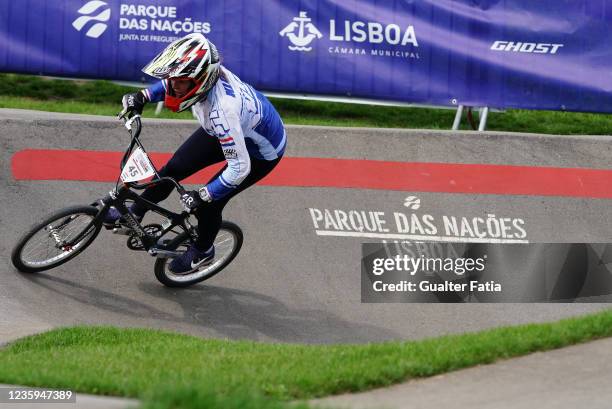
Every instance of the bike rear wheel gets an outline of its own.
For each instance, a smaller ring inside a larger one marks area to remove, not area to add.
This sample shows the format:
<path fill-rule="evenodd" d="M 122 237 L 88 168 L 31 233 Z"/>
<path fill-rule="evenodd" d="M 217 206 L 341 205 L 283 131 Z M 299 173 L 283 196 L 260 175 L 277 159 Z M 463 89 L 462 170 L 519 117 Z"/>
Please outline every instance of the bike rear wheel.
<path fill-rule="evenodd" d="M 222 271 L 237 255 L 241 248 L 243 241 L 243 234 L 241 229 L 234 223 L 223 221 L 219 232 L 216 237 L 214 242 L 215 250 L 215 257 L 211 263 L 202 267 L 194 272 L 185 274 L 176 274 L 170 271 L 168 267 L 172 259 L 162 258 L 157 258 L 154 269 L 156 277 L 161 283 L 169 287 L 186 287 L 210 278 Z M 171 244 L 167 246 L 167 250 L 186 251 L 191 243 L 191 238 L 187 233 L 183 233 L 174 239 Z"/>
<path fill-rule="evenodd" d="M 54 268 L 68 261 L 78 255 L 90 245 L 100 232 L 101 224 L 88 227 L 97 214 L 98 208 L 91 206 L 75 206 L 63 209 L 49 216 L 39 223 L 33 226 L 29 230 L 17 243 L 12 252 L 12 263 L 19 271 L 31 273 L 38 272 Z M 66 245 L 88 228 L 88 230 L 79 241 L 70 246 Z"/>

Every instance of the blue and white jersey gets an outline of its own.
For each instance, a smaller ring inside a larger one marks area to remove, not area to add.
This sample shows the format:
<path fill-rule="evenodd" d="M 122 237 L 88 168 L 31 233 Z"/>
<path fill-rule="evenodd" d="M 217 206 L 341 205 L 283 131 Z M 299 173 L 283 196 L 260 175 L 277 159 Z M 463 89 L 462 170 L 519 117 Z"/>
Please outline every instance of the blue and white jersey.
<path fill-rule="evenodd" d="M 222 66 L 222 73 L 219 79 L 206 98 L 193 106 L 193 110 L 200 124 L 207 133 L 217 137 L 224 153 L 228 166 L 219 176 L 206 186 L 214 201 L 224 197 L 237 187 L 250 173 L 251 158 L 272 161 L 282 156 L 286 146 L 286 134 L 281 118 L 267 98 L 248 84 L 243 82 L 226 68 Z M 159 83 L 145 91 L 151 101 L 159 100 L 164 84 Z"/>

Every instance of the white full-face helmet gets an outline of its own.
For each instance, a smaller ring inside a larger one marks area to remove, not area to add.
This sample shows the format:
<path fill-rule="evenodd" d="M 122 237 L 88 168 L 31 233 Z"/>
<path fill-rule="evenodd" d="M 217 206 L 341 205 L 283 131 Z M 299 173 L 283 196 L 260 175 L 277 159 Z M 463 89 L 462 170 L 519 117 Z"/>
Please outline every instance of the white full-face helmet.
<path fill-rule="evenodd" d="M 210 89 L 214 86 L 220 75 L 220 60 L 218 52 L 213 43 L 199 33 L 193 33 L 171 43 L 141 70 L 147 74 L 165 81 L 165 105 L 170 109 L 176 112 L 182 111 L 190 107 L 201 99 L 205 98 Z M 179 81 L 183 84 L 189 80 L 188 89 L 179 96 L 173 87 L 174 83 Z"/>

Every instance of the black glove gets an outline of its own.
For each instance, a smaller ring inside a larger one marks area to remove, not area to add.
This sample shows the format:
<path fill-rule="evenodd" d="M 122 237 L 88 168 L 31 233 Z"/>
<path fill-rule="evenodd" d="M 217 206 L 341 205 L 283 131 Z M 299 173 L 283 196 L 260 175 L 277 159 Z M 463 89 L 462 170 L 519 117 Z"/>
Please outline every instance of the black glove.
<path fill-rule="evenodd" d="M 148 100 L 142 91 L 138 91 L 140 92 L 126 94 L 123 96 L 122 101 L 123 109 L 118 115 L 119 118 L 130 118 L 136 114 L 141 115 L 144 107 Z"/>
<path fill-rule="evenodd" d="M 189 191 L 181 196 L 181 202 L 185 211 L 192 213 L 197 207 L 203 203 L 203 202 L 198 191 Z"/>

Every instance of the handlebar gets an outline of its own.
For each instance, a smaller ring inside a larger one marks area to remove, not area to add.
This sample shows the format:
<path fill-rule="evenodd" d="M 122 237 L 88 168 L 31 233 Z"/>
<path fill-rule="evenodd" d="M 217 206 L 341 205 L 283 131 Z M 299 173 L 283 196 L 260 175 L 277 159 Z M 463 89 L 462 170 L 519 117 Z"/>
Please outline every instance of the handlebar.
<path fill-rule="evenodd" d="M 137 114 L 129 118 L 123 118 L 125 127 L 127 128 L 131 137 L 131 141 L 129 147 L 126 151 L 121 162 L 121 169 L 123 169 L 127 160 L 135 145 L 137 145 L 144 151 L 145 151 L 144 147 L 138 138 L 139 138 L 141 132 L 142 126 L 141 116 Z M 149 186 L 162 181 L 167 181 L 171 183 L 176 187 L 177 191 L 181 196 L 187 192 L 178 181 L 170 177 L 160 177 L 154 166 L 156 179 L 152 180 L 152 181 L 140 184 L 133 182 L 126 183 L 126 185 L 132 188 L 140 190 L 147 188 Z"/>
<path fill-rule="evenodd" d="M 138 138 L 140 134 L 142 125 L 141 119 L 140 115 L 136 114 L 130 118 L 125 118 L 124 120 L 124 124 L 127 129 L 132 137 L 133 138 Z M 134 122 L 135 124 L 135 128 L 131 127 Z"/>

